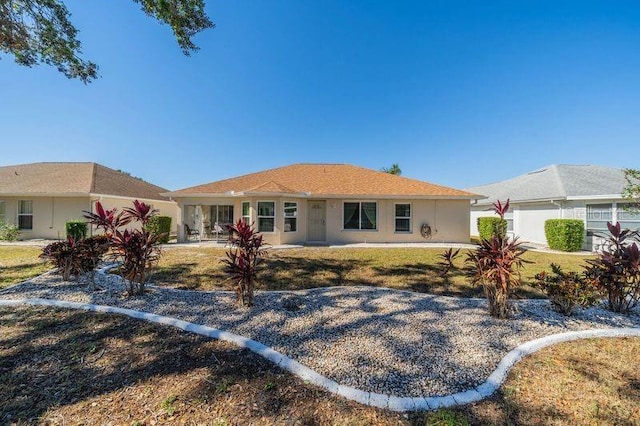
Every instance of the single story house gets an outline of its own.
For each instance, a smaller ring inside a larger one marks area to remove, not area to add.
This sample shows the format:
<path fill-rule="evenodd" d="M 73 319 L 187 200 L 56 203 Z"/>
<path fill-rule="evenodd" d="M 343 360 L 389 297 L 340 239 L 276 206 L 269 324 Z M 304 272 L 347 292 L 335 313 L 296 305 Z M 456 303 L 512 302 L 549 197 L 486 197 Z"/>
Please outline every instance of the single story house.
<path fill-rule="evenodd" d="M 545 167 L 505 181 L 468 188 L 468 191 L 484 195 L 485 199 L 472 203 L 471 210 L 471 233 L 478 236 L 477 217 L 492 215 L 491 206 L 497 200 L 505 201 L 510 198 L 511 206 L 506 216 L 509 231 L 524 241 L 547 244 L 543 225 L 547 219 L 558 218 L 580 219 L 585 222 L 586 236 L 583 250 L 597 250 L 600 242 L 596 235 L 607 231 L 606 222 L 620 222 L 623 227 L 633 229 L 640 229 L 640 215 L 629 209 L 628 201 L 623 198 L 621 194 L 626 183 L 622 169 L 593 165 L 571 165 L 559 164 Z"/>
<path fill-rule="evenodd" d="M 180 240 L 188 239 L 187 230 L 199 238 L 218 238 L 220 229 L 242 218 L 248 223 L 253 223 L 269 244 L 322 244 L 443 241 L 450 242 L 469 242 L 469 202 L 479 196 L 468 192 L 346 164 L 295 164 L 286 166 L 187 188 L 162 194 L 177 201 L 180 214 Z"/>
<path fill-rule="evenodd" d="M 168 190 L 129 175 L 92 162 L 44 162 L 0 167 L 0 221 L 17 225 L 21 239 L 58 239 L 66 237 L 65 225 L 68 220 L 83 219 L 83 211 L 94 211 L 95 202 L 99 201 L 107 208 L 122 207 L 130 207 L 135 199 L 151 204 L 163 215 L 172 217 L 174 230 L 177 218 L 177 204 L 161 194 Z"/>

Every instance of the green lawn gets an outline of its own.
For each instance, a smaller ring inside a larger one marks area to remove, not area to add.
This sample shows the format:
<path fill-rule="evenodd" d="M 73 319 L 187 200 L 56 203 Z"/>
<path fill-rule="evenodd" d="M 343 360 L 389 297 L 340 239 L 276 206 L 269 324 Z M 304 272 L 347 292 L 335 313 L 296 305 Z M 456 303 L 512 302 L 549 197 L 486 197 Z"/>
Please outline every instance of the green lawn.
<path fill-rule="evenodd" d="M 255 354 L 230 344 L 168 327 L 120 316 L 40 307 L 0 308 L 0 388 L 3 392 L 0 402 L 0 422 L 11 424 L 124 424 L 128 425 L 179 424 L 247 425 L 251 424 L 340 425 L 640 425 L 640 371 L 637 367 L 640 338 L 583 340 L 555 345 L 525 358 L 509 373 L 507 381 L 492 398 L 475 404 L 430 412 L 400 414 L 355 403 L 308 384 Z"/>
<path fill-rule="evenodd" d="M 48 264 L 38 258 L 39 254 L 43 251 L 40 247 L 26 246 L 0 246 L 0 289 L 7 287 L 41 274 L 50 268 Z"/>
<path fill-rule="evenodd" d="M 300 249 L 272 250 L 265 262 L 259 276 L 259 288 L 271 290 L 288 290 L 343 285 L 368 285 L 410 290 L 421 292 L 462 296 L 483 296 L 481 287 L 472 286 L 462 270 L 466 252 L 462 251 L 455 263 L 460 269 L 451 272 L 446 279 L 440 276 L 438 257 L 443 249 L 405 248 L 342 248 L 336 249 L 307 247 Z M 156 284 L 197 290 L 232 289 L 232 283 L 228 281 L 223 271 L 224 250 L 208 248 L 172 248 L 164 251 L 153 279 Z M 532 283 L 535 274 L 549 268 L 550 262 L 559 263 L 566 271 L 580 271 L 586 257 L 577 255 L 527 252 L 525 258 L 532 263 L 526 264 L 522 274 L 524 284 L 516 294 L 521 297 L 541 297 L 542 293 L 526 284 Z"/>
<path fill-rule="evenodd" d="M 360 285 L 381 286 L 430 293 L 463 296 L 483 296 L 481 288 L 471 285 L 463 270 L 464 250 L 456 261 L 457 270 L 451 272 L 447 278 L 442 278 L 437 263 L 442 249 L 404 248 L 342 248 L 336 249 L 307 247 L 301 249 L 271 250 L 259 275 L 259 288 L 271 290 L 289 290 L 344 285 Z M 209 248 L 166 248 L 152 278 L 156 284 L 196 290 L 229 289 L 233 288 L 223 271 L 224 250 Z M 43 273 L 50 266 L 37 258 L 41 251 L 39 247 L 15 246 L 0 246 L 0 289 Z M 524 256 L 529 262 L 523 270 L 523 285 L 517 292 L 517 297 L 543 297 L 539 291 L 528 286 L 537 272 L 548 269 L 551 262 L 559 263 L 566 271 L 580 271 L 587 257 L 578 255 L 543 253 L 530 251 Z"/>

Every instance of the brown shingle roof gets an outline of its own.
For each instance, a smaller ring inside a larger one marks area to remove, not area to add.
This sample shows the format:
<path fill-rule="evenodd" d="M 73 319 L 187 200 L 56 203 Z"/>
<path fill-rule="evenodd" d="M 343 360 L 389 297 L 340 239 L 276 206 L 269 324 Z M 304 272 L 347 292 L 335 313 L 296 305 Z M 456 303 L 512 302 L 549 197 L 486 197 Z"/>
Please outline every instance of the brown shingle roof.
<path fill-rule="evenodd" d="M 121 196 L 135 198 L 165 200 L 167 199 L 159 194 L 164 193 L 166 189 L 157 186 L 96 163 L 84 162 L 44 162 L 0 167 L 0 195 L 21 194 L 47 195 L 49 194 L 62 196 L 66 195 L 95 194 Z"/>
<path fill-rule="evenodd" d="M 173 197 L 196 195 L 235 193 L 282 192 L 299 195 L 322 196 L 409 196 L 447 198 L 478 198 L 475 194 L 447 187 L 351 165 L 343 164 L 295 164 L 178 190 L 169 194 Z"/>

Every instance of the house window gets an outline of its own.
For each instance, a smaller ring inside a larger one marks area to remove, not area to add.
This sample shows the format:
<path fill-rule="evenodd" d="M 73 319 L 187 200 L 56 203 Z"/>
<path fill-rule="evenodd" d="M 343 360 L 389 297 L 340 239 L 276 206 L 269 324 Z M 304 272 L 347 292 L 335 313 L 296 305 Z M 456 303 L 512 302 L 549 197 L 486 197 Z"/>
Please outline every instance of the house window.
<path fill-rule="evenodd" d="M 640 229 L 640 211 L 636 206 L 629 204 L 617 204 L 617 222 L 620 223 L 622 229 L 636 230 Z"/>
<path fill-rule="evenodd" d="M 608 231 L 607 223 L 612 221 L 612 204 L 598 204 L 596 205 L 587 205 L 587 235 L 591 236 L 595 234 L 603 233 Z"/>
<path fill-rule="evenodd" d="M 346 230 L 373 230 L 377 229 L 377 202 L 344 202 L 344 215 L 343 228 Z"/>
<path fill-rule="evenodd" d="M 400 233 L 411 233 L 411 204 L 404 203 L 402 204 L 395 204 L 395 232 Z"/>
<path fill-rule="evenodd" d="M 4 201 L 0 201 L 0 223 L 5 223 L 6 221 L 6 206 Z"/>
<path fill-rule="evenodd" d="M 217 208 L 217 222 L 220 224 L 233 224 L 233 205 L 218 205 Z"/>
<path fill-rule="evenodd" d="M 33 217 L 32 200 L 20 200 L 18 203 L 18 230 L 33 230 Z"/>
<path fill-rule="evenodd" d="M 297 215 L 298 207 L 296 202 L 284 202 L 284 232 L 297 232 Z"/>
<path fill-rule="evenodd" d="M 275 202 L 269 201 L 263 202 L 257 202 L 258 209 L 257 217 L 258 219 L 258 232 L 262 232 L 271 233 L 275 232 Z"/>
<path fill-rule="evenodd" d="M 250 206 L 250 202 L 242 202 L 242 218 L 246 224 L 251 224 Z"/>
<path fill-rule="evenodd" d="M 514 216 L 513 212 L 509 212 L 509 211 L 504 214 L 504 218 L 507 222 L 507 231 L 509 232 L 513 232 L 514 230 Z"/>

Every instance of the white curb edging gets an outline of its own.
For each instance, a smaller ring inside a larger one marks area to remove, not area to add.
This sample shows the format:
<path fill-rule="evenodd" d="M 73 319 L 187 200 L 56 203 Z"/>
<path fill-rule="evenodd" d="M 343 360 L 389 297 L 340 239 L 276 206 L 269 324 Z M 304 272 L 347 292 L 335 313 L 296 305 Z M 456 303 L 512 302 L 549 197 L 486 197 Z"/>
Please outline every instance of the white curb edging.
<path fill-rule="evenodd" d="M 477 402 L 492 395 L 506 379 L 508 373 L 514 365 L 524 357 L 553 344 L 580 339 L 610 337 L 640 337 L 640 328 L 594 329 L 556 334 L 529 341 L 517 347 L 504 356 L 498 366 L 485 382 L 475 388 L 445 396 L 429 397 L 402 397 L 368 392 L 342 385 L 318 373 L 277 351 L 257 341 L 232 333 L 169 317 L 128 309 L 109 306 L 47 299 L 18 299 L 14 300 L 0 299 L 0 306 L 38 305 L 119 314 L 160 324 L 172 326 L 186 331 L 229 342 L 250 350 L 306 381 L 346 398 L 364 404 L 399 412 L 433 410 L 440 408 Z"/>

